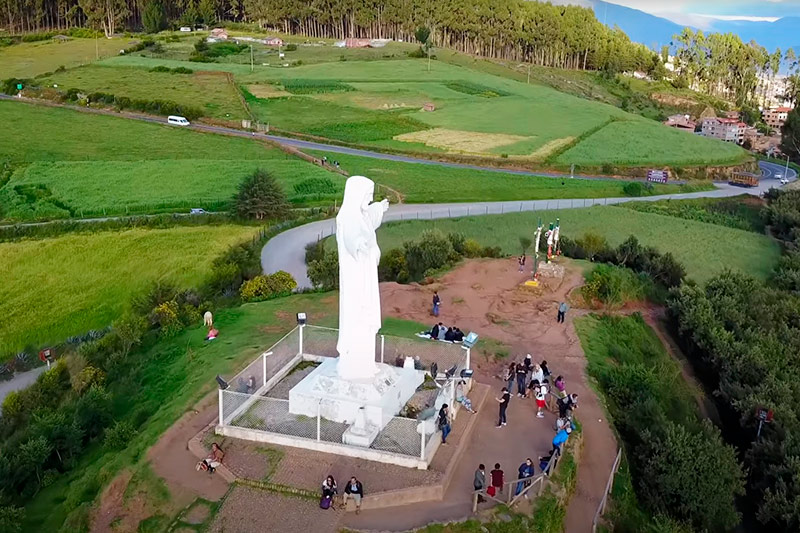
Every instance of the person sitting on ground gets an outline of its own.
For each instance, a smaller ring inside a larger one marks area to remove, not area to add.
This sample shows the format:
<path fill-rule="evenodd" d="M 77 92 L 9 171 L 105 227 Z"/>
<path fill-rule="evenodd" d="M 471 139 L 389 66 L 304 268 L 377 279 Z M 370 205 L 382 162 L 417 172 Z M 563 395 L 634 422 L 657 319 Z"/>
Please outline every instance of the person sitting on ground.
<path fill-rule="evenodd" d="M 430 331 L 429 335 L 434 340 L 438 338 L 438 335 L 439 329 L 442 324 L 441 322 L 439 323 L 434 325 Z"/>
<path fill-rule="evenodd" d="M 448 328 L 445 334 L 444 340 L 448 341 L 449 342 L 453 342 L 454 340 L 454 332 L 452 327 L 448 327 Z"/>
<path fill-rule="evenodd" d="M 213 474 L 223 461 L 224 453 L 220 446 L 216 443 L 212 443 L 211 450 L 208 456 L 197 464 L 196 470 L 201 471 L 199 470 L 207 471 L 211 474 Z"/>
<path fill-rule="evenodd" d="M 557 391 L 560 398 L 564 398 L 567 394 L 565 388 L 566 390 L 566 385 L 563 376 L 559 375 L 554 382 L 554 385 Z"/>
<path fill-rule="evenodd" d="M 359 514 L 363 495 L 363 485 L 354 475 L 344 489 L 342 508 L 346 508 L 347 500 L 349 496 L 354 499 L 356 507 L 356 514 Z"/>
<path fill-rule="evenodd" d="M 212 327 L 205 338 L 206 341 L 210 341 L 216 339 L 219 333 L 217 329 Z"/>
<path fill-rule="evenodd" d="M 571 412 L 577 408 L 577 399 L 578 395 L 574 393 L 558 400 L 559 416 L 567 418 L 565 417 L 571 416 Z"/>
<path fill-rule="evenodd" d="M 469 412 L 473 414 L 477 414 L 477 411 L 473 410 L 471 400 L 467 397 L 465 392 L 466 388 L 466 383 L 464 380 L 460 380 L 457 386 L 456 391 L 456 400 L 463 405 L 465 409 Z"/>
<path fill-rule="evenodd" d="M 464 338 L 464 334 L 458 327 L 454 327 L 454 341 L 457 342 L 462 342 Z"/>
<path fill-rule="evenodd" d="M 497 492 L 503 492 L 504 478 L 504 473 L 501 468 L 499 463 L 496 463 L 493 470 L 491 472 L 491 486 L 494 487 Z"/>
<path fill-rule="evenodd" d="M 444 342 L 447 331 L 447 328 L 445 327 L 440 323 L 440 327 L 438 333 L 437 339 Z"/>
<path fill-rule="evenodd" d="M 328 475 L 322 484 L 322 496 L 325 498 L 329 498 L 333 499 L 338 492 L 337 486 L 334 478 L 332 475 Z"/>

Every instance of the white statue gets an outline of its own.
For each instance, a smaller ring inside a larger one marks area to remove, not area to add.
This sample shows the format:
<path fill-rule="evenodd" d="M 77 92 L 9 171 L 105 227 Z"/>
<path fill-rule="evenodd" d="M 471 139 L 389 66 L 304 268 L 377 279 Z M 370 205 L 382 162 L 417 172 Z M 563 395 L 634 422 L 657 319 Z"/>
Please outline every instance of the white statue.
<path fill-rule="evenodd" d="M 341 378 L 351 380 L 372 378 L 377 372 L 375 360 L 376 335 L 381 326 L 380 300 L 377 269 L 380 257 L 375 231 L 380 225 L 389 204 L 385 199 L 379 203 L 373 203 L 374 181 L 362 176 L 351 176 L 346 182 L 343 202 L 336 219 L 336 232 L 339 260 L 339 327 L 337 349 L 340 355 L 338 362 L 338 373 Z"/>

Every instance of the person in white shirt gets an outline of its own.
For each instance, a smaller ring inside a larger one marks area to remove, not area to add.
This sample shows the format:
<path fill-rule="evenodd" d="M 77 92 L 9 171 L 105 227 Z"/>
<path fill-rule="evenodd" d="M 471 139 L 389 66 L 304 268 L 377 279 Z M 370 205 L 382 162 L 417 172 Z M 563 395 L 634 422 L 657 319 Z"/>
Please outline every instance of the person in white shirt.
<path fill-rule="evenodd" d="M 538 411 L 537 412 L 537 418 L 544 418 L 543 408 L 544 410 L 546 403 L 547 386 L 544 384 L 540 384 L 535 390 L 535 399 Z"/>

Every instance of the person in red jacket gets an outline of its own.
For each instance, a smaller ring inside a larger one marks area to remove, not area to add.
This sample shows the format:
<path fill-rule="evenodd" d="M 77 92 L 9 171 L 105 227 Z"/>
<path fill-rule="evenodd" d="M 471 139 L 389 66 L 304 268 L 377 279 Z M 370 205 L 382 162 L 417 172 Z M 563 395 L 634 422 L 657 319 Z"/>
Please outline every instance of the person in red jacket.
<path fill-rule="evenodd" d="M 497 492 L 502 492 L 504 483 L 504 473 L 500 466 L 502 466 L 498 463 L 496 463 L 493 470 L 491 472 L 491 486 L 495 488 Z"/>

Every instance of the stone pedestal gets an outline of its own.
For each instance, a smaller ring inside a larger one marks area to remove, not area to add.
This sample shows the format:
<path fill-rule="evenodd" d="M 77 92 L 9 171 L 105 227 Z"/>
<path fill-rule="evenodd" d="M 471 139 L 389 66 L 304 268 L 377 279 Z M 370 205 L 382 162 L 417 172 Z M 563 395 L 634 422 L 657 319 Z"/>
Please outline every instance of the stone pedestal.
<path fill-rule="evenodd" d="M 339 359 L 330 358 L 324 361 L 289 392 L 289 413 L 314 417 L 319 415 L 328 420 L 352 425 L 344 433 L 343 442 L 367 447 L 392 418 L 397 415 L 424 380 L 424 372 L 408 368 L 400 368 L 382 364 L 376 365 L 378 371 L 372 378 L 363 380 L 344 380 L 338 375 L 337 366 Z"/>

